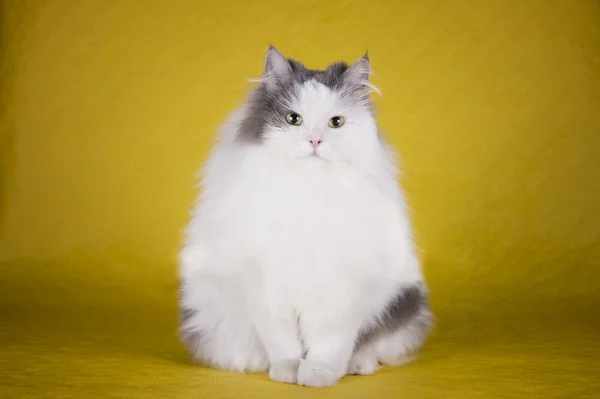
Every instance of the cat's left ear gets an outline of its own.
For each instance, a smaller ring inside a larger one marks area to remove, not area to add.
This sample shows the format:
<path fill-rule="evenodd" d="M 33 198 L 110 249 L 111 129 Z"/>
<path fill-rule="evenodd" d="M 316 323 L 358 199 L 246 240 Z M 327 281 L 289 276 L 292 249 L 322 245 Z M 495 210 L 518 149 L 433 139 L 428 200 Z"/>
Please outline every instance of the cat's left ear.
<path fill-rule="evenodd" d="M 352 89 L 355 93 L 361 97 L 368 97 L 371 91 L 380 94 L 380 90 L 370 82 L 371 72 L 371 66 L 368 51 L 363 56 L 347 68 L 343 75 L 344 84 Z"/>
<path fill-rule="evenodd" d="M 369 81 L 371 73 L 371 69 L 369 56 L 367 51 L 363 56 L 352 64 L 348 68 L 344 73 L 344 78 L 348 84 L 362 85 L 367 85 Z"/>

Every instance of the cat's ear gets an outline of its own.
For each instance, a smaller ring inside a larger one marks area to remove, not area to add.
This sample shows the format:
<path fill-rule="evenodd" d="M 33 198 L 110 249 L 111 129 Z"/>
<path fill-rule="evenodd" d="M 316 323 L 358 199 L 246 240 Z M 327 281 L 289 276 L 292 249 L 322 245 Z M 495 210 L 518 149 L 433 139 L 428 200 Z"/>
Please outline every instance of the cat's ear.
<path fill-rule="evenodd" d="M 363 85 L 370 80 L 371 70 L 369 56 L 367 51 L 365 54 L 351 65 L 348 68 L 344 73 L 344 78 L 347 83 L 352 84 Z"/>
<path fill-rule="evenodd" d="M 264 73 L 264 77 L 268 80 L 277 79 L 275 80 L 285 79 L 290 76 L 292 71 L 291 66 L 285 56 L 280 52 L 272 45 L 269 45 L 269 48 L 266 54 L 265 58 Z"/>
<path fill-rule="evenodd" d="M 375 92 L 379 93 L 379 90 L 370 82 L 371 72 L 371 65 L 368 50 L 364 55 L 347 68 L 343 76 L 344 82 L 346 85 L 354 87 L 360 90 L 364 90 L 367 94 L 369 89 Z"/>

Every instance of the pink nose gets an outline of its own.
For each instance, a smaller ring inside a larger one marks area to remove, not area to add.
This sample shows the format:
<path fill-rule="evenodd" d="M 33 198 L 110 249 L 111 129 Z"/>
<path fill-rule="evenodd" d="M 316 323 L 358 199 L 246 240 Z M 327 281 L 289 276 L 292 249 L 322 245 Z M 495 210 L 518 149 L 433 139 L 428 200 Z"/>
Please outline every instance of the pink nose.
<path fill-rule="evenodd" d="M 317 140 L 309 139 L 309 141 L 314 149 L 316 149 L 322 142 L 322 140 Z"/>

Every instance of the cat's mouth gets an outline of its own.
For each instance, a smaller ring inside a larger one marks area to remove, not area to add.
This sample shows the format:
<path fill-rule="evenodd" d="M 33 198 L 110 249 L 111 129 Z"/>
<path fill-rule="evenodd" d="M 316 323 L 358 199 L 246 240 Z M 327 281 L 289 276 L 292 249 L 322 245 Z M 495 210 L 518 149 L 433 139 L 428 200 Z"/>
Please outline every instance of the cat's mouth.
<path fill-rule="evenodd" d="M 315 160 L 319 160 L 326 161 L 328 160 L 325 158 L 317 152 L 316 151 L 312 153 L 307 157 L 307 158 Z"/>

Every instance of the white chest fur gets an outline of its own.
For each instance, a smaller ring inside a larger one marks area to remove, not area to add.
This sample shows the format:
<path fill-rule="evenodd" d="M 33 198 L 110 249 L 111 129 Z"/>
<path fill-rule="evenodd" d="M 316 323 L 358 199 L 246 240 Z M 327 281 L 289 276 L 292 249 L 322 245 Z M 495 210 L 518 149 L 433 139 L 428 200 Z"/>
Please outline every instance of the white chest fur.
<path fill-rule="evenodd" d="M 278 298 L 278 303 L 298 307 L 300 302 L 325 300 L 320 296 L 345 296 L 361 287 L 368 291 L 370 284 L 381 286 L 383 281 L 393 284 L 416 281 L 420 277 L 413 258 L 408 224 L 403 214 L 403 204 L 397 202 L 398 198 L 381 189 L 376 178 L 342 165 L 332 165 L 320 159 L 296 160 L 274 166 L 274 161 L 265 159 L 259 151 L 245 158 L 234 171 L 229 169 L 231 180 L 219 190 L 211 191 L 200 204 L 190 228 L 190 236 L 194 242 L 203 243 L 196 251 L 204 251 L 210 261 L 194 266 L 221 275 L 240 276 L 241 271 L 245 271 L 244 276 L 255 280 L 254 287 L 260 286 L 263 293 Z"/>

